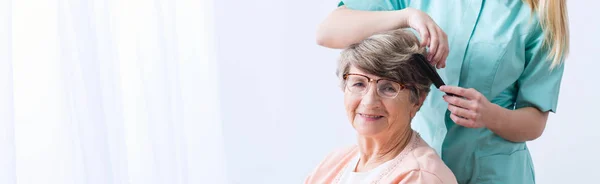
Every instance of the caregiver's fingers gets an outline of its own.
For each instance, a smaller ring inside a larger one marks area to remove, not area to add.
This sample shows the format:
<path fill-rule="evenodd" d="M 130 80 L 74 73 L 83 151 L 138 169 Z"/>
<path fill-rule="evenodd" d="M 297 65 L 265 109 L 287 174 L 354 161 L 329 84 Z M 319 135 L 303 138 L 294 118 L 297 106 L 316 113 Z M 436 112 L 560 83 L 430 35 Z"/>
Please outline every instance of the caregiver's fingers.
<path fill-rule="evenodd" d="M 444 56 L 440 62 L 442 66 L 441 67 L 441 68 L 445 68 L 446 66 L 446 60 L 448 56 L 449 52 L 449 48 L 448 48 L 445 53 Z"/>
<path fill-rule="evenodd" d="M 450 117 L 455 123 L 468 128 L 480 128 L 474 121 L 467 119 L 459 117 L 458 116 L 454 114 L 450 114 Z"/>
<path fill-rule="evenodd" d="M 466 99 L 454 96 L 444 95 L 443 98 L 446 102 L 455 106 L 456 106 L 467 109 L 476 110 L 477 107 L 476 106 L 473 102 Z"/>
<path fill-rule="evenodd" d="M 451 113 L 468 120 L 475 122 L 477 121 L 476 119 L 477 115 L 476 113 L 467 109 L 458 107 L 453 105 L 449 105 L 448 108 L 448 109 Z"/>
<path fill-rule="evenodd" d="M 429 45 L 429 53 L 427 57 L 427 59 L 431 62 L 433 66 L 435 66 L 435 64 L 433 64 L 437 62 L 438 61 L 434 60 L 434 56 L 435 56 L 438 50 L 439 39 L 438 34 L 436 27 L 437 26 L 433 23 L 430 23 L 427 27 L 431 35 L 431 42 Z"/>
<path fill-rule="evenodd" d="M 415 29 L 419 32 L 421 39 L 421 46 L 424 47 L 428 46 L 430 43 L 430 33 L 426 26 L 424 24 L 420 24 L 416 26 L 415 26 L 414 30 Z"/>
<path fill-rule="evenodd" d="M 429 58 L 432 62 L 436 64 L 436 68 L 442 68 L 442 67 L 445 63 L 445 62 L 444 58 L 447 57 L 448 52 L 448 48 L 449 48 L 446 34 L 443 32 L 441 28 L 434 24 L 435 25 L 430 26 L 431 35 L 432 35 L 431 41 L 432 41 L 430 48 L 430 53 Z"/>
<path fill-rule="evenodd" d="M 472 88 L 467 89 L 462 87 L 443 85 L 445 86 L 440 87 L 440 90 L 444 92 L 454 94 L 459 96 L 464 97 L 470 100 L 475 100 L 477 101 L 481 99 L 479 98 L 483 98 L 483 95 L 476 90 Z"/>
<path fill-rule="evenodd" d="M 440 27 L 440 30 L 439 30 L 442 34 L 443 35 L 441 38 L 441 42 L 440 42 L 442 46 L 441 49 L 444 51 L 441 56 L 442 56 L 439 62 L 437 63 L 442 66 L 439 68 L 445 68 L 446 66 L 446 60 L 448 56 L 450 48 L 449 47 L 448 39 L 446 34 Z"/>

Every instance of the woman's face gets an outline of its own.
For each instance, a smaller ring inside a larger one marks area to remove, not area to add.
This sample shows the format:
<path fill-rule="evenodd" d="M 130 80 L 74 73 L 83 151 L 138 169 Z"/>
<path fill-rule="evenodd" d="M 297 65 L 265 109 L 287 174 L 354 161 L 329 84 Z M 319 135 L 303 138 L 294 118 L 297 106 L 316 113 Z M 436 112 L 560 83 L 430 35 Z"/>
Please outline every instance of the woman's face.
<path fill-rule="evenodd" d="M 400 90 L 395 98 L 384 98 L 378 95 L 375 82 L 377 80 L 381 77 L 365 73 L 351 65 L 349 72 L 353 74 L 362 74 L 374 80 L 368 85 L 368 91 L 363 95 L 350 92 L 347 87 L 344 87 L 344 102 L 347 115 L 352 125 L 359 135 L 371 137 L 374 136 L 387 136 L 410 128 L 410 121 L 419 109 L 419 105 L 411 103 L 409 99 L 410 95 L 410 91 L 407 89 Z"/>

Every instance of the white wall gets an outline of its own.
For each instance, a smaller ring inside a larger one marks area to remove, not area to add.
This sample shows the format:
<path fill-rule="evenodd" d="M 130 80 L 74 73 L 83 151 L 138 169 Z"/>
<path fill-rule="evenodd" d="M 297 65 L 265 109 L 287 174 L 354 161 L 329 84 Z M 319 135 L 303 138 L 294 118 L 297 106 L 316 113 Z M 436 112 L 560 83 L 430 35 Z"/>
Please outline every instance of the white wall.
<path fill-rule="evenodd" d="M 315 44 L 315 30 L 317 25 L 338 3 L 334 0 L 282 1 L 278 0 L 244 1 L 219 0 L 215 2 L 217 57 L 219 63 L 221 102 L 229 183 L 301 183 L 304 178 L 328 152 L 334 148 L 355 142 L 354 131 L 349 125 L 343 110 L 342 96 L 335 73 L 335 60 L 339 51 L 320 47 Z M 600 121 L 596 116 L 600 99 L 596 79 L 600 77 L 596 71 L 600 66 L 598 57 L 600 38 L 600 22 L 593 17 L 600 17 L 600 12 L 595 9 L 600 3 L 593 1 L 569 1 L 571 28 L 572 48 L 564 76 L 557 114 L 551 116 L 543 137 L 529 144 L 533 155 L 538 183 L 586 183 L 596 180 L 594 176 L 599 172 L 600 135 L 596 132 L 600 129 Z"/>

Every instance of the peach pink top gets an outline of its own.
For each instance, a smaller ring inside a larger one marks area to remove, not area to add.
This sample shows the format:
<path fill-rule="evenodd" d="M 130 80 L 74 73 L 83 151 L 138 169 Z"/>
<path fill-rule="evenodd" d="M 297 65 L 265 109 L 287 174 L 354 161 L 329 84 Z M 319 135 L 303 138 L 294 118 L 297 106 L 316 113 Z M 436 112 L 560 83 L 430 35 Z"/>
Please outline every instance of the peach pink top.
<path fill-rule="evenodd" d="M 434 150 L 426 144 L 415 131 L 405 149 L 393 159 L 367 172 L 354 172 L 360 153 L 357 145 L 336 150 L 329 154 L 305 180 L 305 184 L 340 183 L 340 184 L 355 183 L 415 183 L 438 184 L 436 183 L 452 184 L 457 183 L 456 179 L 452 172 L 444 163 Z"/>

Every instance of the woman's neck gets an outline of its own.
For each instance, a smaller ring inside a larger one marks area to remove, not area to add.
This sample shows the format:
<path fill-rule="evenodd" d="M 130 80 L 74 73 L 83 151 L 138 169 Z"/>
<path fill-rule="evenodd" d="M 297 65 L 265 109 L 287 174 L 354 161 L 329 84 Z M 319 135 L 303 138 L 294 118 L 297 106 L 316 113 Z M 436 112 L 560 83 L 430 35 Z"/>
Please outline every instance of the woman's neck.
<path fill-rule="evenodd" d="M 401 153 L 410 141 L 413 135 L 413 131 L 409 125 L 405 130 L 394 133 L 390 135 L 377 136 L 373 137 L 365 137 L 359 136 L 358 144 L 361 154 L 359 159 L 360 159 L 355 169 L 356 172 L 361 172 L 368 171 L 396 157 L 400 153 Z"/>

